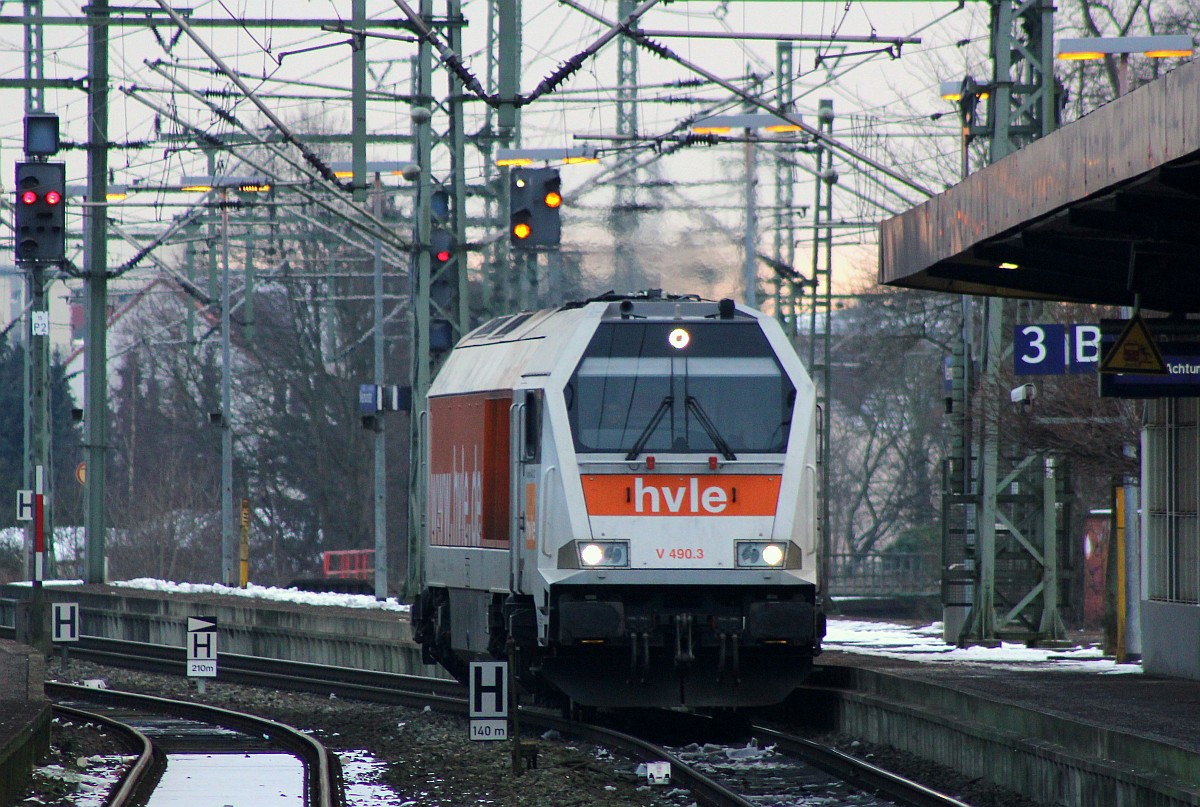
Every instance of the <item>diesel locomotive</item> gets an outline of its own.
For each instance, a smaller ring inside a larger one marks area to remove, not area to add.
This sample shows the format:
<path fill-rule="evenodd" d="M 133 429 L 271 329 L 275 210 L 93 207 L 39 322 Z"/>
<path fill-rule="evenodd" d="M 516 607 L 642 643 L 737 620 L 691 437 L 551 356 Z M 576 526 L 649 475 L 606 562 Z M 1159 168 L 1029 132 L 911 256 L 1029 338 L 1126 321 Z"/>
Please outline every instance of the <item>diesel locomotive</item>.
<path fill-rule="evenodd" d="M 469 660 L 511 658 L 524 689 L 580 707 L 659 707 L 730 708 L 778 703 L 806 678 L 825 632 L 818 588 L 818 483 L 814 385 L 785 333 L 771 317 L 731 301 L 649 292 L 609 295 L 557 308 L 496 318 L 472 331 L 454 348 L 429 390 L 423 425 L 423 472 L 427 489 L 423 589 L 413 606 L 413 631 L 426 659 L 465 681 Z"/>

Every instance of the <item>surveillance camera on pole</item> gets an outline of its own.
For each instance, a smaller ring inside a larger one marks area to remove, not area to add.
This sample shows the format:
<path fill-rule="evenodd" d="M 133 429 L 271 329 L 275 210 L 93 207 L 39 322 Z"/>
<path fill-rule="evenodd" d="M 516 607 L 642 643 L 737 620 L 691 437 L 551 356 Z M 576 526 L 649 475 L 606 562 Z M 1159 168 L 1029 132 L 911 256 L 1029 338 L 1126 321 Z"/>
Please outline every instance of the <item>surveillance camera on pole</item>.
<path fill-rule="evenodd" d="M 1037 390 L 1034 384 L 1030 383 L 1026 383 L 1013 388 L 1010 392 L 1010 399 L 1013 403 L 1022 404 L 1027 407 L 1032 405 L 1037 396 Z"/>

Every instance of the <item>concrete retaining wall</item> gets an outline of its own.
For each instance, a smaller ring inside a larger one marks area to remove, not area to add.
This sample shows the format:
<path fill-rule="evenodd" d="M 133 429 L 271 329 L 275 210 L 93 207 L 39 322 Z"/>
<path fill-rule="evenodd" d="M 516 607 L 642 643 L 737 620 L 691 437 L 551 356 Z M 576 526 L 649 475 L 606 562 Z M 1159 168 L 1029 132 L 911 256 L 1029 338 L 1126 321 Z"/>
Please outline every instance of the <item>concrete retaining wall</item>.
<path fill-rule="evenodd" d="M 1200 758 L 1187 751 L 1152 739 L 1086 725 L 1008 703 L 989 701 L 979 696 L 881 672 L 860 669 L 851 671 L 848 689 L 825 691 L 834 699 L 833 720 L 837 731 L 874 743 L 888 745 L 953 768 L 969 778 L 982 778 L 1048 804 L 1126 807 L 1200 807 Z"/>
<path fill-rule="evenodd" d="M 79 603 L 82 635 L 185 648 L 187 617 L 216 617 L 218 626 L 218 653 L 231 653 L 395 673 L 445 677 L 444 670 L 421 663 L 420 647 L 412 642 L 407 614 L 390 611 L 336 607 L 306 608 L 264 600 L 179 594 L 85 586 L 47 589 L 48 598 L 57 602 Z M 1 593 L 7 597 L 21 594 L 10 589 Z"/>
<path fill-rule="evenodd" d="M 0 639 L 0 804 L 14 803 L 23 793 L 34 765 L 50 751 L 51 708 L 44 694 L 44 661 L 42 655 L 29 647 Z"/>

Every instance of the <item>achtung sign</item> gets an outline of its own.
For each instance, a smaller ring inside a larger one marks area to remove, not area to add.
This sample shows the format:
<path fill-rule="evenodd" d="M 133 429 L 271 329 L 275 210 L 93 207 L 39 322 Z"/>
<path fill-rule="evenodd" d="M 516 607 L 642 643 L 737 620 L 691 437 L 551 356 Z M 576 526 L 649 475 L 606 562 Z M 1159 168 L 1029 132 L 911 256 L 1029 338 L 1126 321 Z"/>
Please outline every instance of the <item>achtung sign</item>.
<path fill-rule="evenodd" d="M 1111 363 L 1119 367 L 1140 367 L 1147 363 L 1142 350 L 1152 348 L 1157 351 L 1166 372 L 1160 373 L 1148 372 L 1142 369 L 1099 372 L 1099 391 L 1101 396 L 1146 399 L 1169 397 L 1200 397 L 1200 323 L 1190 320 L 1173 320 L 1164 318 L 1142 320 L 1142 329 L 1149 334 L 1148 348 L 1141 344 L 1145 334 L 1133 336 L 1123 356 Z M 1129 322 L 1124 320 L 1101 320 L 1102 352 L 1105 357 L 1112 356 L 1120 339 L 1129 331 Z"/>
<path fill-rule="evenodd" d="M 1102 373 L 1133 373 L 1141 375 L 1168 375 L 1169 371 L 1155 340 L 1145 322 L 1139 315 L 1135 314 L 1128 322 L 1110 349 L 1103 354 L 1098 371 Z"/>

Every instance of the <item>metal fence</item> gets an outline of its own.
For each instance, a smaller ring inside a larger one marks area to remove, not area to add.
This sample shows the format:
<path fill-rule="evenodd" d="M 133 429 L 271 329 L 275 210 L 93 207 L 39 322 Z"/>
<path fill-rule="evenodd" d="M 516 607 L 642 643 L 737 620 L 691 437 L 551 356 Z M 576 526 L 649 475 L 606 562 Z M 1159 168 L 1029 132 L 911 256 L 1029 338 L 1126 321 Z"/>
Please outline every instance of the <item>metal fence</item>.
<path fill-rule="evenodd" d="M 832 554 L 829 560 L 829 586 L 831 595 L 840 597 L 907 596 L 923 596 L 936 595 L 940 593 L 941 560 L 938 553 L 888 553 L 850 554 Z"/>

